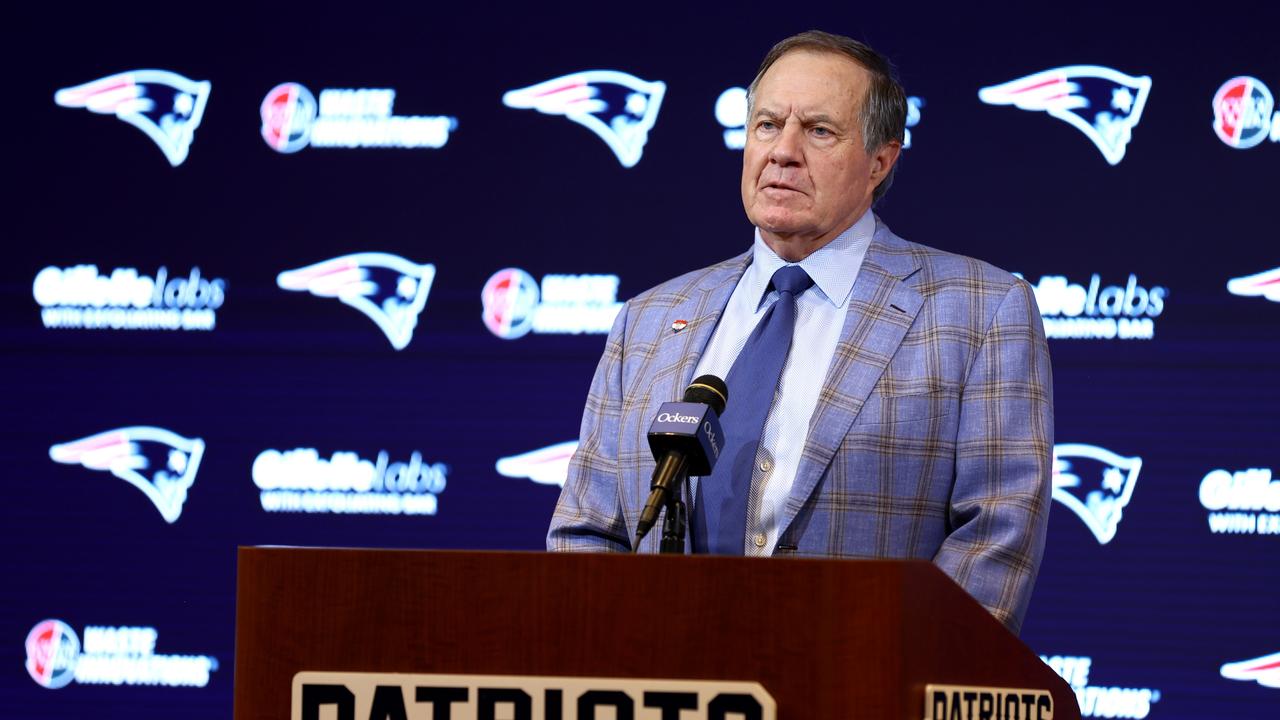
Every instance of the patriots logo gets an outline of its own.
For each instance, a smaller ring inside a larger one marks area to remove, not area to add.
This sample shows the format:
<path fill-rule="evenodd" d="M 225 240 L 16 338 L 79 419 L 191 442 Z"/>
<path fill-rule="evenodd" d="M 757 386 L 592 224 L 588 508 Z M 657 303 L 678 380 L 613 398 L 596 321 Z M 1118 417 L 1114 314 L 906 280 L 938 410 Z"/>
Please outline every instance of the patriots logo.
<path fill-rule="evenodd" d="M 173 72 L 149 69 L 120 73 L 79 85 L 58 90 L 54 97 L 55 103 L 62 107 L 85 108 L 96 113 L 111 114 L 143 131 L 159 146 L 172 166 L 176 167 L 185 160 L 196 129 L 200 124 L 211 88 L 209 81 L 196 82 Z"/>
<path fill-rule="evenodd" d="M 1273 302 L 1280 302 L 1280 267 L 1260 273 L 1229 280 L 1227 284 L 1227 289 L 1231 294 L 1248 297 L 1261 296 Z"/>
<path fill-rule="evenodd" d="M 282 290 L 307 291 L 316 296 L 336 298 L 359 311 L 376 323 L 397 351 L 404 349 L 410 342 L 420 314 L 424 308 L 435 276 L 435 265 L 414 263 L 395 255 L 371 252 L 350 254 L 281 273 L 277 276 L 277 284 Z"/>
<path fill-rule="evenodd" d="M 978 92 L 980 100 L 990 105 L 1013 105 L 1024 110 L 1045 112 L 1076 127 L 1092 141 L 1110 165 L 1116 165 L 1123 159 L 1133 128 L 1137 126 L 1149 95 L 1152 82 L 1149 76 L 1133 77 L 1106 67 L 1088 65 L 1077 65 L 1051 69 L 1008 82 L 983 88 Z"/>
<path fill-rule="evenodd" d="M 1252 659 L 1233 663 L 1227 663 L 1221 666 L 1220 672 L 1222 677 L 1235 680 L 1254 681 L 1265 687 L 1280 688 L 1280 651 L 1273 654 Z"/>
<path fill-rule="evenodd" d="M 1106 544 L 1114 538 L 1125 507 L 1129 504 L 1142 463 L 1140 457 L 1123 457 L 1100 447 L 1084 444 L 1061 444 L 1054 447 L 1054 459 L 1052 497 L 1073 511 L 1093 533 L 1100 544 Z M 1102 469 L 1090 475 L 1081 471 L 1082 460 L 1102 463 Z"/>
<path fill-rule="evenodd" d="M 526 478 L 540 484 L 563 486 L 567 478 L 569 463 L 579 444 L 578 441 L 568 441 L 521 454 L 499 459 L 496 464 L 496 471 L 505 477 L 518 478 Z"/>
<path fill-rule="evenodd" d="M 519 109 L 535 109 L 544 114 L 561 115 L 588 128 L 606 142 L 624 167 L 631 168 L 639 162 L 650 131 L 655 124 L 666 87 L 661 81 L 647 82 L 623 72 L 608 70 L 593 70 L 566 75 L 527 87 L 507 92 L 503 97 L 504 106 Z"/>
<path fill-rule="evenodd" d="M 164 429 L 147 426 L 131 426 L 108 431 L 66 443 L 52 445 L 49 451 L 52 460 L 66 464 L 79 464 L 93 470 L 105 470 L 141 490 L 150 499 L 167 523 L 173 523 L 180 517 L 189 489 L 193 484 L 205 447 L 203 440 L 186 438 Z"/>

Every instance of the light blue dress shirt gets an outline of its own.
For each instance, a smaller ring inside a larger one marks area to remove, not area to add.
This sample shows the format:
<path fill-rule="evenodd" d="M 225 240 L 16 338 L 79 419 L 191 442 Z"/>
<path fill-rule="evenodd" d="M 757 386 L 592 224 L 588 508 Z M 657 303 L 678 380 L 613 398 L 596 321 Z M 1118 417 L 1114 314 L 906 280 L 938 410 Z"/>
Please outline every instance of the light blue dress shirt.
<path fill-rule="evenodd" d="M 869 210 L 850 228 L 798 263 L 814 281 L 814 285 L 797 298 L 797 319 L 791 348 L 783 369 L 778 390 L 766 420 L 760 447 L 753 469 L 744 544 L 745 555 L 772 555 L 778 539 L 778 524 L 797 472 L 809 424 L 846 317 L 851 290 L 875 230 L 875 218 Z M 788 264 L 767 246 L 756 229 L 752 260 L 736 287 L 694 373 L 726 377 L 752 331 L 779 295 L 768 287 L 774 271 Z M 733 391 L 730 387 L 729 406 L 733 401 Z"/>

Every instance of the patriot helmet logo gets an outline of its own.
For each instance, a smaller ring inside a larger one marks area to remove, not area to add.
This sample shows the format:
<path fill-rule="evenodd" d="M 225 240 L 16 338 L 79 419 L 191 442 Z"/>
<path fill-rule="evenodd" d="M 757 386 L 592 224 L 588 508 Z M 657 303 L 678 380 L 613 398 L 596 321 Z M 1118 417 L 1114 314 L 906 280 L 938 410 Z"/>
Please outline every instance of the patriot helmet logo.
<path fill-rule="evenodd" d="M 1248 681 L 1255 681 L 1262 686 L 1280 689 L 1280 651 L 1269 655 L 1222 665 L 1220 669 L 1221 676 L 1228 679 Z"/>
<path fill-rule="evenodd" d="M 1249 297 L 1260 296 L 1274 302 L 1280 302 L 1280 266 L 1273 269 L 1252 275 L 1232 279 L 1227 282 L 1227 290 L 1233 295 Z"/>
<path fill-rule="evenodd" d="M 85 108 L 95 113 L 111 114 L 143 131 L 159 146 L 172 166 L 176 167 L 186 160 L 195 131 L 201 122 L 211 87 L 208 81 L 194 81 L 170 71 L 147 69 L 120 73 L 79 85 L 58 90 L 54 97 L 55 103 L 62 107 Z"/>
<path fill-rule="evenodd" d="M 316 296 L 335 298 L 361 312 L 378 326 L 396 350 L 402 350 L 410 343 L 420 314 L 424 308 L 436 273 L 435 265 L 413 263 L 401 257 L 385 253 L 367 252 L 346 255 L 299 268 L 282 272 L 276 277 L 279 288 L 294 291 L 307 291 Z"/>
<path fill-rule="evenodd" d="M 504 477 L 525 478 L 539 484 L 563 486 L 567 479 L 569 463 L 579 444 L 578 441 L 567 441 L 524 453 L 498 459 L 496 466 L 497 472 Z"/>
<path fill-rule="evenodd" d="M 1101 152 L 1109 164 L 1116 165 L 1123 159 L 1134 127 L 1138 125 L 1153 82 L 1149 76 L 1134 77 L 1106 67 L 1091 65 L 1074 65 L 1047 70 L 1008 82 L 979 89 L 980 101 L 993 105 L 1013 105 L 1023 110 L 1047 112 L 1051 116 L 1069 123 L 1085 134 Z"/>
<path fill-rule="evenodd" d="M 1270 91 L 1265 84 L 1253 77 L 1241 76 L 1230 79 L 1219 88 L 1213 99 L 1214 120 L 1213 127 L 1216 134 L 1228 146 L 1239 149 L 1254 147 L 1268 137 L 1271 127 L 1274 102 Z"/>
<path fill-rule="evenodd" d="M 307 146 L 310 139 L 312 126 L 317 114 L 317 103 L 310 91 L 299 83 L 285 82 L 271 89 L 260 106 L 261 125 L 261 135 L 270 147 L 280 153 L 294 153 Z"/>
<path fill-rule="evenodd" d="M 1054 455 L 1052 498 L 1072 510 L 1086 525 L 1101 544 L 1106 544 L 1114 538 L 1125 507 L 1129 504 L 1142 463 L 1140 457 L 1123 457 L 1100 447 L 1084 444 L 1055 444 Z M 1092 473 L 1087 473 L 1083 470 L 1093 463 L 1101 463 L 1101 468 Z"/>
<path fill-rule="evenodd" d="M 590 70 L 566 75 L 505 93 L 503 97 L 504 106 L 519 109 L 534 109 L 546 114 L 563 116 L 590 129 L 607 144 L 624 167 L 631 168 L 639 162 L 650 131 L 655 124 L 666 87 L 661 81 L 644 81 L 624 72 L 609 70 Z"/>
<path fill-rule="evenodd" d="M 482 319 L 488 329 L 499 338 L 514 339 L 524 336 L 531 330 L 540 296 L 539 284 L 530 274 L 518 268 L 507 268 L 497 272 L 489 278 L 482 291 Z"/>
<path fill-rule="evenodd" d="M 74 678 L 74 672 L 80 656 L 80 642 L 73 629 L 60 620 L 47 619 L 36 624 L 26 637 L 26 669 L 35 682 L 46 688 L 55 689 L 66 687 Z"/>
<path fill-rule="evenodd" d="M 189 490 L 192 486 L 206 445 L 201 439 L 186 438 L 164 429 L 148 426 L 130 426 L 100 433 L 66 443 L 52 445 L 49 451 L 52 460 L 66 464 L 80 464 L 89 469 L 107 471 L 133 485 L 144 493 L 168 523 L 174 523 L 180 516 Z"/>

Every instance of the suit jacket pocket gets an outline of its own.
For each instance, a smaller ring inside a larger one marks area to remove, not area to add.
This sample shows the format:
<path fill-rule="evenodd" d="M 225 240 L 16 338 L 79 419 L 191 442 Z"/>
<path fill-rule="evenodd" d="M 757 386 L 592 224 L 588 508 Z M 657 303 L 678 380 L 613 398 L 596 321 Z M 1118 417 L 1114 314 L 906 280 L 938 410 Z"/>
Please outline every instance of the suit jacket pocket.
<path fill-rule="evenodd" d="M 892 425 L 940 418 L 957 413 L 958 402 L 954 393 L 943 390 L 929 391 L 900 395 L 887 395 L 877 390 L 869 395 L 856 420 L 857 425 Z"/>

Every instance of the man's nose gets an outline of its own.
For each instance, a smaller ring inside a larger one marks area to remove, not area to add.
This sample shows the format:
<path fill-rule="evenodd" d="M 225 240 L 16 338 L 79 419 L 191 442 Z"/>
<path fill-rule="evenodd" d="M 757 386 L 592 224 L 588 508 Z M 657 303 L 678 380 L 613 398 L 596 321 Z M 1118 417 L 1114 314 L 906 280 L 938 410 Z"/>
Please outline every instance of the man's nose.
<path fill-rule="evenodd" d="M 803 129 L 798 122 L 789 121 L 783 127 L 771 149 L 770 156 L 771 161 L 784 166 L 799 164 L 803 158 L 801 144 L 803 140 Z"/>

